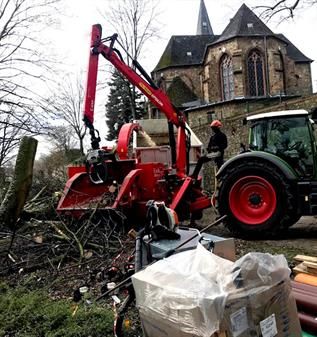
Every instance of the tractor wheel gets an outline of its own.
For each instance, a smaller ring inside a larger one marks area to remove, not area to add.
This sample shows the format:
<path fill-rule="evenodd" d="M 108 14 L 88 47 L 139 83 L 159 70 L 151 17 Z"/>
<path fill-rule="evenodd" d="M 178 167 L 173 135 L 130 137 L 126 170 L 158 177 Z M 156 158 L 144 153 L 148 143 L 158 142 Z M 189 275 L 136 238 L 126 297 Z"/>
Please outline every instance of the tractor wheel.
<path fill-rule="evenodd" d="M 241 162 L 236 166 L 228 168 L 222 175 L 219 180 L 217 199 L 218 209 L 221 215 L 227 214 L 226 226 L 234 233 L 247 236 L 271 235 L 290 226 L 292 219 L 291 215 L 294 214 L 295 202 L 290 182 L 286 178 L 278 169 L 271 164 L 263 161 L 253 160 L 246 162 Z"/>

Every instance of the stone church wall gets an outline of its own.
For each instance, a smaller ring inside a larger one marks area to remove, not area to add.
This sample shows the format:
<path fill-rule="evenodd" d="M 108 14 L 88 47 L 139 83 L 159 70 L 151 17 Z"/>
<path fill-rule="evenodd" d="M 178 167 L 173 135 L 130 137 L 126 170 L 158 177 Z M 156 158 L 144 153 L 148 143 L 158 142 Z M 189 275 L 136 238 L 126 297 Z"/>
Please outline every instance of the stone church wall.
<path fill-rule="evenodd" d="M 291 60 L 287 60 L 287 68 L 286 76 L 287 90 L 287 94 L 302 95 L 306 96 L 312 94 L 312 86 L 311 69 L 310 64 L 304 63 L 295 63 Z"/>
<path fill-rule="evenodd" d="M 183 80 L 186 84 L 198 97 L 202 97 L 200 74 L 202 67 L 200 66 L 189 66 L 185 67 L 171 67 L 166 69 L 160 70 L 154 73 L 153 74 L 155 83 L 160 83 L 160 78 L 162 77 L 164 78 L 163 87 L 164 91 L 167 91 L 174 78 L 178 76 Z"/>

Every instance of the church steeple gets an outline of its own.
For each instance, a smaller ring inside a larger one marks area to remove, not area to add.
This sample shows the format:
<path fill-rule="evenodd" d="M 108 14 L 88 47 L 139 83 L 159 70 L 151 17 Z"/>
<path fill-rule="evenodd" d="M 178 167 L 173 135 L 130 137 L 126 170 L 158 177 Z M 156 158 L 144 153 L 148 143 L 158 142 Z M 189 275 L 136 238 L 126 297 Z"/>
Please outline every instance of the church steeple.
<path fill-rule="evenodd" d="M 196 35 L 214 35 L 209 19 L 206 7 L 204 1 L 205 0 L 201 0 L 200 5 L 199 14 L 198 18 L 197 31 Z"/>

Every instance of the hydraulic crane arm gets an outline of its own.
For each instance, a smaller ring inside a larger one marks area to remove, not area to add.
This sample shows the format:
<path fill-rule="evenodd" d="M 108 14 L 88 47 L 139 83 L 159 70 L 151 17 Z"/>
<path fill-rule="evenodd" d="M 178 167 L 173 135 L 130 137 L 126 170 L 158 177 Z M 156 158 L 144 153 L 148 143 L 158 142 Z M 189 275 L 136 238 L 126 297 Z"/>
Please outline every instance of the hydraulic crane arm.
<path fill-rule="evenodd" d="M 166 94 L 156 86 L 140 65 L 134 60 L 134 64 L 136 67 L 147 80 L 147 81 L 139 75 L 132 68 L 125 64 L 120 55 L 113 47 L 117 34 L 104 40 L 101 38 L 102 32 L 101 26 L 97 24 L 92 26 L 89 63 L 88 69 L 86 93 L 84 107 L 84 120 L 91 132 L 93 148 L 100 139 L 95 136 L 93 125 L 94 119 L 94 108 L 97 82 L 98 62 L 99 54 L 103 55 L 120 73 L 126 77 L 129 82 L 135 86 L 161 111 L 165 114 L 169 122 L 178 127 L 178 132 L 176 150 L 176 163 L 175 165 L 178 176 L 183 177 L 186 175 L 187 160 L 186 131 L 185 116 L 173 106 Z M 104 44 L 105 41 L 110 41 L 110 47 Z"/>

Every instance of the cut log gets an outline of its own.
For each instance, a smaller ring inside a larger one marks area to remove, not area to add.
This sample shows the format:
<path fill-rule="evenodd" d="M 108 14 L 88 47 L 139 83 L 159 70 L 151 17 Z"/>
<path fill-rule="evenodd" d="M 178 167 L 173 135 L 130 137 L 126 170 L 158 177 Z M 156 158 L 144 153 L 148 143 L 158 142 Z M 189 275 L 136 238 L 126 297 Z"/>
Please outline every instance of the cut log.
<path fill-rule="evenodd" d="M 21 140 L 17 157 L 15 166 L 14 175 L 0 208 L 0 229 L 2 225 L 13 228 L 22 211 L 32 183 L 33 171 L 33 167 L 37 146 L 37 140 L 31 137 L 23 137 Z"/>

